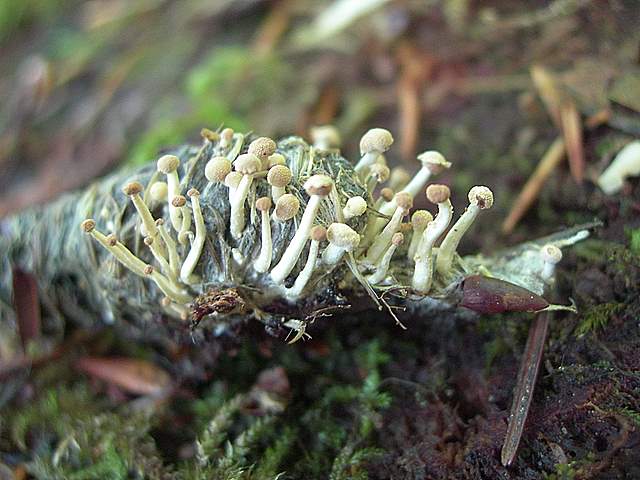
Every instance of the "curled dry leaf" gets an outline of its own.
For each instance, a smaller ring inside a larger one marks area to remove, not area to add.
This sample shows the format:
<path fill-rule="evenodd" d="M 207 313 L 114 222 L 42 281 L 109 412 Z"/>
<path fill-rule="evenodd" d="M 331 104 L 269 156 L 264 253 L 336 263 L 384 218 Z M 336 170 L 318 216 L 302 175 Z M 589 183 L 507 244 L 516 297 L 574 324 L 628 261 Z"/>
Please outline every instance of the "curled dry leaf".
<path fill-rule="evenodd" d="M 148 395 L 152 396 L 159 395 L 167 390 L 171 383 L 169 374 L 157 366 L 145 360 L 113 357 L 111 358 L 85 357 L 78 360 L 76 365 L 78 369 L 91 376 L 119 387 L 129 393 L 137 395 Z"/>

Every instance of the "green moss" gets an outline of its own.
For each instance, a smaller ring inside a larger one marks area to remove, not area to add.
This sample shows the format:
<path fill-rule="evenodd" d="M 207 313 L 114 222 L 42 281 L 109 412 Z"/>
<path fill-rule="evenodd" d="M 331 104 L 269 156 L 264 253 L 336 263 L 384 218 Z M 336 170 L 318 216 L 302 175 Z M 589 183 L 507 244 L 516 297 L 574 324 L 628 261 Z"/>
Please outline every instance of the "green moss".
<path fill-rule="evenodd" d="M 611 318 L 614 315 L 619 312 L 624 308 L 624 304 L 614 303 L 607 303 L 605 304 L 597 305 L 588 310 L 584 315 L 582 321 L 579 323 L 574 332 L 577 337 L 581 337 L 587 334 L 604 328 Z"/>

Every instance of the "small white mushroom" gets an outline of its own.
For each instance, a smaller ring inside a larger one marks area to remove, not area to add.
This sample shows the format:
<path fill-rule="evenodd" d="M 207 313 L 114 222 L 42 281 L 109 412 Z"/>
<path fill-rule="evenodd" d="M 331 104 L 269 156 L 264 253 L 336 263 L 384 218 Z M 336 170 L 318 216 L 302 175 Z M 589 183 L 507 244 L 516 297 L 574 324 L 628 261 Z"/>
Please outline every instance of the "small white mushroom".
<path fill-rule="evenodd" d="M 488 187 L 482 186 L 475 186 L 470 189 L 468 196 L 469 202 L 469 206 L 456 222 L 447 234 L 442 242 L 437 255 L 436 266 L 437 271 L 442 275 L 447 275 L 451 268 L 454 254 L 458 247 L 460 240 L 470 227 L 475 220 L 481 210 L 488 209 L 493 205 L 493 193 Z"/>
<path fill-rule="evenodd" d="M 560 248 L 552 244 L 546 244 L 541 249 L 540 254 L 544 262 L 541 274 L 542 279 L 547 283 L 552 283 L 553 281 L 556 266 L 561 260 L 563 255 Z"/>
<path fill-rule="evenodd" d="M 234 132 L 234 130 L 230 128 L 226 128 L 221 131 L 220 136 L 220 145 L 222 148 L 226 148 L 230 147 L 233 140 Z"/>
<path fill-rule="evenodd" d="M 328 228 L 326 234 L 329 244 L 322 254 L 322 260 L 325 265 L 333 265 L 337 264 L 345 253 L 354 251 L 357 247 L 360 241 L 360 235 L 347 225 L 342 223 L 332 223 Z"/>
<path fill-rule="evenodd" d="M 245 227 L 245 216 L 244 205 L 254 178 L 252 174 L 260 170 L 262 165 L 261 160 L 253 154 L 243 154 L 238 156 L 235 162 L 235 170 L 244 175 L 234 192 L 230 201 L 231 210 L 230 225 L 230 232 L 234 239 L 239 239 Z"/>
<path fill-rule="evenodd" d="M 157 170 L 166 175 L 168 190 L 167 199 L 171 223 L 175 231 L 178 232 L 181 226 L 181 215 L 179 210 L 170 203 L 175 196 L 180 194 L 180 182 L 177 170 L 180 164 L 179 158 L 173 155 L 164 155 L 157 160 Z"/>
<path fill-rule="evenodd" d="M 396 207 L 391 219 L 380 234 L 373 241 L 367 252 L 364 262 L 369 265 L 373 265 L 377 264 L 378 260 L 383 254 L 391 242 L 393 236 L 398 230 L 402 221 L 402 218 L 408 214 L 413 204 L 412 198 L 407 192 L 399 192 L 395 197 L 395 203 Z"/>
<path fill-rule="evenodd" d="M 156 181 L 149 187 L 149 196 L 151 200 L 154 204 L 161 204 L 167 202 L 168 194 L 168 187 L 166 182 L 162 181 Z"/>
<path fill-rule="evenodd" d="M 322 200 L 327 197 L 333 188 L 333 181 L 330 177 L 320 174 L 311 176 L 304 184 L 305 190 L 310 197 L 297 230 L 294 236 L 284 252 L 282 257 L 279 262 L 271 271 L 271 276 L 274 282 L 281 283 L 284 281 L 296 264 L 308 238 Z"/>
<path fill-rule="evenodd" d="M 275 165 L 269 169 L 267 176 L 267 181 L 271 187 L 271 193 L 273 202 L 277 202 L 280 197 L 286 193 L 286 186 L 289 185 L 292 179 L 292 172 L 286 165 Z"/>
<path fill-rule="evenodd" d="M 180 260 L 177 252 L 176 243 L 170 235 L 166 228 L 164 223 L 164 219 L 160 218 L 156 220 L 156 224 L 158 228 L 160 236 L 162 239 L 167 249 L 169 260 L 169 264 L 173 279 L 174 278 L 179 278 L 180 270 Z"/>
<path fill-rule="evenodd" d="M 297 277 L 292 287 L 286 290 L 286 296 L 289 298 L 295 298 L 299 297 L 310 279 L 314 271 L 317 262 L 320 243 L 326 239 L 326 228 L 317 224 L 311 230 L 310 236 L 311 241 L 306 263 L 304 267 Z"/>
<path fill-rule="evenodd" d="M 272 205 L 272 200 L 268 197 L 261 197 L 256 202 L 256 209 L 261 213 L 261 248 L 258 257 L 254 263 L 254 269 L 260 273 L 264 273 L 268 271 L 272 260 L 272 243 L 271 226 L 269 214 L 269 211 Z"/>
<path fill-rule="evenodd" d="M 181 195 L 177 195 L 171 200 L 171 205 L 179 211 L 182 219 L 180 228 L 177 235 L 178 240 L 180 244 L 185 245 L 193 238 L 193 234 L 190 229 L 191 225 L 191 211 L 186 206 L 187 201 L 185 197 Z"/>
<path fill-rule="evenodd" d="M 361 139 L 360 146 L 361 158 L 355 167 L 355 171 L 363 177 L 367 172 L 369 167 L 376 163 L 379 155 L 387 151 L 393 143 L 393 137 L 388 130 L 380 128 L 373 128 L 366 132 Z"/>
<path fill-rule="evenodd" d="M 368 281 L 373 285 L 381 283 L 386 277 L 392 257 L 396 250 L 404 241 L 404 235 L 397 231 L 392 238 L 391 245 L 387 249 L 376 267 L 374 273 L 367 277 Z"/>
<path fill-rule="evenodd" d="M 274 209 L 273 218 L 280 222 L 284 222 L 294 218 L 297 214 L 300 208 L 300 202 L 298 198 L 292 194 L 283 194 L 278 200 Z"/>
<path fill-rule="evenodd" d="M 341 137 L 337 129 L 331 125 L 326 125 L 322 126 L 315 126 L 310 128 L 310 136 L 314 147 L 320 150 L 327 150 L 340 148 L 341 144 Z"/>
<path fill-rule="evenodd" d="M 259 158 L 262 163 L 262 170 L 267 170 L 269 167 L 269 157 L 276 152 L 276 143 L 271 138 L 265 137 L 259 137 L 253 141 L 249 144 L 247 153 L 252 154 Z"/>
<path fill-rule="evenodd" d="M 228 189 L 228 195 L 230 204 L 235 192 L 238 187 L 243 176 L 240 172 L 232 171 L 225 177 L 224 182 L 225 185 Z"/>
<path fill-rule="evenodd" d="M 627 177 L 640 175 L 640 139 L 629 143 L 619 152 L 609 166 L 600 176 L 597 180 L 598 186 L 603 190 L 605 194 L 610 195 L 619 192 L 622 188 L 624 182 Z"/>
<path fill-rule="evenodd" d="M 276 165 L 285 165 L 287 164 L 286 159 L 282 154 L 278 153 L 273 153 L 275 154 L 270 155 L 268 159 L 268 167 L 271 168 Z"/>
<path fill-rule="evenodd" d="M 453 210 L 450 200 L 450 189 L 445 185 L 441 185 L 433 184 L 428 187 L 426 193 L 429 201 L 438 205 L 438 213 L 433 221 L 428 224 L 422 236 L 422 239 L 418 247 L 414 258 L 415 262 L 415 267 L 412 282 L 412 286 L 415 291 L 422 294 L 427 294 L 431 288 L 433 277 L 434 268 L 433 261 L 433 248 L 436 242 L 447 228 L 452 218 Z"/>
<path fill-rule="evenodd" d="M 361 216 L 366 210 L 368 205 L 365 199 L 360 196 L 354 196 L 349 199 L 343 209 L 343 213 L 345 220 L 349 220 L 353 218 Z"/>
<path fill-rule="evenodd" d="M 188 254 L 182 265 L 180 273 L 180 277 L 183 283 L 188 284 L 192 283 L 192 273 L 200 258 L 206 238 L 206 229 L 199 200 L 200 194 L 195 188 L 191 188 L 187 193 L 191 200 L 195 227 L 195 236 Z"/>
<path fill-rule="evenodd" d="M 103 233 L 96 229 L 96 222 L 92 219 L 86 219 L 81 223 L 81 227 L 84 232 L 90 235 L 104 248 L 109 252 L 124 266 L 133 272 L 143 277 L 144 273 L 145 263 L 130 252 L 132 255 L 128 255 L 118 248 L 115 235 L 104 235 Z"/>
<path fill-rule="evenodd" d="M 205 176 L 210 183 L 224 183 L 226 176 L 232 171 L 232 165 L 230 160 L 222 156 L 217 156 L 210 159 L 205 166 Z"/>
<path fill-rule="evenodd" d="M 423 233 L 427 226 L 433 219 L 432 214 L 426 210 L 416 210 L 411 217 L 411 222 L 413 233 L 407 254 L 407 258 L 412 261 L 422 238 Z"/>
<path fill-rule="evenodd" d="M 371 195 L 377 185 L 385 182 L 389 179 L 390 173 L 390 169 L 385 165 L 375 164 L 370 167 L 366 180 L 367 190 Z"/>

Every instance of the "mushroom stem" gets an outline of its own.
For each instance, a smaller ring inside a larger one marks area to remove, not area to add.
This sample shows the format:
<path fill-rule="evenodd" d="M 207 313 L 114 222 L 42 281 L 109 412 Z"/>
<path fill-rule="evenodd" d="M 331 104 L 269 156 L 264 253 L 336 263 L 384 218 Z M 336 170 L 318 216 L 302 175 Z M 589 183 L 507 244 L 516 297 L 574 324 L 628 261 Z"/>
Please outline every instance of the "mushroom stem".
<path fill-rule="evenodd" d="M 340 261 L 345 253 L 352 252 L 358 245 L 360 241 L 360 235 L 347 225 L 342 223 L 332 223 L 327 230 L 327 237 L 329 244 L 322 254 L 322 260 L 325 265 L 335 265 Z"/>
<path fill-rule="evenodd" d="M 297 277 L 292 287 L 285 290 L 286 297 L 293 299 L 299 297 L 313 274 L 317 262 L 320 243 L 326 236 L 326 229 L 321 226 L 316 226 L 312 229 L 311 236 L 311 241 L 306 263 L 304 267 Z"/>
<path fill-rule="evenodd" d="M 130 182 L 123 187 L 123 194 L 129 196 L 141 220 L 143 228 L 148 238 L 153 240 L 147 243 L 155 258 L 165 260 L 166 256 L 166 250 L 163 245 L 162 241 L 155 241 L 158 237 L 158 230 L 152 215 L 147 205 L 142 198 L 140 194 L 143 189 L 142 185 L 137 182 Z"/>
<path fill-rule="evenodd" d="M 403 234 L 398 232 L 394 234 L 391 244 L 385 252 L 382 258 L 379 262 L 374 273 L 368 276 L 367 280 L 373 285 L 381 283 L 386 278 L 391 259 L 397 248 L 397 247 L 403 243 L 404 238 Z"/>
<path fill-rule="evenodd" d="M 233 193 L 233 197 L 231 200 L 231 206 L 230 229 L 232 236 L 237 239 L 240 238 L 245 226 L 245 218 L 244 205 L 250 189 L 253 179 L 253 175 L 243 175 L 238 186 Z"/>
<path fill-rule="evenodd" d="M 144 274 L 152 279 L 165 296 L 180 304 L 187 304 L 191 302 L 192 298 L 190 295 L 183 290 L 178 288 L 174 285 L 163 275 L 155 270 L 152 265 L 147 265 L 144 270 Z"/>
<path fill-rule="evenodd" d="M 175 278 L 179 278 L 180 270 L 180 260 L 177 251 L 175 242 L 168 232 L 164 224 L 164 220 L 159 218 L 156 222 L 161 237 L 166 246 L 168 252 L 169 262 L 169 267 Z"/>
<path fill-rule="evenodd" d="M 254 268 L 258 273 L 263 273 L 267 272 L 271 264 L 272 258 L 272 237 L 269 210 L 271 207 L 271 200 L 267 197 L 261 197 L 256 203 L 256 208 L 261 212 L 261 249 L 258 257 L 254 263 Z"/>
<path fill-rule="evenodd" d="M 188 284 L 192 283 L 192 273 L 200 258 L 206 237 L 206 229 L 199 200 L 200 193 L 192 187 L 187 194 L 191 198 L 195 227 L 195 237 L 188 254 L 182 265 L 180 272 L 180 278 L 183 283 Z"/>
<path fill-rule="evenodd" d="M 414 257 L 427 225 L 433 220 L 431 213 L 425 210 L 417 210 L 412 216 L 412 223 L 413 231 L 411 241 L 407 253 L 407 258 L 412 261 Z"/>
<path fill-rule="evenodd" d="M 395 197 L 396 208 L 391 219 L 380 234 L 375 239 L 368 250 L 364 260 L 366 264 L 374 265 L 383 254 L 392 240 L 393 236 L 398 230 L 403 218 L 409 211 L 412 206 L 412 198 L 405 192 L 400 192 Z"/>
<path fill-rule="evenodd" d="M 158 160 L 158 169 L 166 175 L 168 191 L 167 195 L 169 212 L 171 223 L 176 232 L 180 232 L 181 220 L 181 214 L 179 209 L 172 205 L 172 199 L 176 196 L 180 195 L 180 182 L 177 170 L 180 164 L 178 157 L 171 155 L 165 155 Z"/>
<path fill-rule="evenodd" d="M 541 276 L 545 283 L 549 284 L 553 283 L 556 265 L 562 260 L 562 252 L 556 245 L 550 244 L 545 244 L 541 250 L 541 256 L 544 262 L 542 271 L 541 272 Z"/>

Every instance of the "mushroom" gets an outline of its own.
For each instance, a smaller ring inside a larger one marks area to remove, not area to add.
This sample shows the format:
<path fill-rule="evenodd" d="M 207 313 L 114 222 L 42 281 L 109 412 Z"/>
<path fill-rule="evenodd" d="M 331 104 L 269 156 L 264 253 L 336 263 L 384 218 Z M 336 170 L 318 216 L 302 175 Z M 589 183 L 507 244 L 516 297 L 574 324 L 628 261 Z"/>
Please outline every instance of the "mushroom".
<path fill-rule="evenodd" d="M 209 160 L 205 166 L 205 176 L 209 183 L 224 183 L 226 176 L 232 171 L 232 165 L 230 160 L 223 156 L 215 156 Z"/>
<path fill-rule="evenodd" d="M 169 263 L 170 270 L 173 278 L 179 278 L 180 270 L 180 260 L 177 251 L 175 242 L 167 230 L 164 223 L 164 219 L 160 218 L 155 221 L 158 230 L 160 235 L 168 251 Z"/>
<path fill-rule="evenodd" d="M 438 253 L 436 261 L 436 270 L 442 275 L 447 275 L 451 268 L 454 254 L 457 249 L 462 236 L 466 233 L 482 209 L 490 209 L 493 204 L 493 193 L 488 187 L 482 186 L 473 186 L 468 193 L 469 206 L 456 222 L 447 234 L 441 244 Z"/>
<path fill-rule="evenodd" d="M 254 263 L 254 269 L 260 273 L 264 273 L 268 271 L 272 260 L 272 242 L 271 227 L 269 215 L 269 211 L 272 205 L 272 200 L 268 197 L 261 197 L 256 202 L 256 208 L 261 214 L 261 249 L 258 257 Z"/>
<path fill-rule="evenodd" d="M 366 179 L 367 191 L 371 194 L 374 190 L 377 184 L 383 183 L 389 179 L 390 173 L 389 168 L 385 165 L 375 164 L 370 167 L 369 172 Z"/>
<path fill-rule="evenodd" d="M 220 138 L 220 134 L 207 128 L 202 128 L 200 132 L 201 137 L 210 143 L 214 143 L 218 141 Z"/>
<path fill-rule="evenodd" d="M 387 151 L 393 143 L 393 137 L 388 130 L 380 128 L 373 128 L 366 132 L 361 139 L 360 146 L 361 158 L 355 167 L 355 171 L 363 177 L 369 167 L 373 165 L 381 154 Z"/>
<path fill-rule="evenodd" d="M 269 169 L 267 176 L 267 181 L 271 187 L 271 193 L 273 202 L 277 202 L 280 197 L 286 193 L 286 186 L 289 185 L 292 179 L 292 172 L 286 165 L 275 165 Z"/>
<path fill-rule="evenodd" d="M 154 282 L 165 296 L 179 304 L 186 304 L 190 303 L 192 299 L 190 295 L 180 288 L 176 288 L 165 276 L 155 270 L 155 268 L 151 265 L 146 265 L 143 272 L 145 276 L 149 276 Z"/>
<path fill-rule="evenodd" d="M 151 200 L 154 204 L 161 204 L 167 202 L 168 194 L 168 187 L 166 182 L 162 181 L 156 181 L 149 187 L 149 196 Z"/>
<path fill-rule="evenodd" d="M 324 264 L 331 265 L 337 264 L 345 253 L 354 251 L 357 247 L 360 241 L 360 235 L 347 225 L 342 223 L 332 223 L 326 231 L 326 236 L 329 244 L 322 254 L 322 260 Z"/>
<path fill-rule="evenodd" d="M 275 154 L 270 155 L 268 159 L 268 168 L 271 168 L 276 165 L 286 165 L 286 162 L 287 163 L 285 158 L 282 154 L 278 153 L 273 153 Z"/>
<path fill-rule="evenodd" d="M 540 254 L 543 261 L 544 262 L 541 274 L 542 279 L 548 284 L 552 284 L 556 266 L 562 260 L 562 251 L 556 246 L 552 244 L 546 244 L 541 249 Z"/>
<path fill-rule="evenodd" d="M 438 205 L 438 213 L 433 221 L 428 224 L 423 234 L 414 258 L 415 262 L 415 267 L 412 282 L 412 287 L 416 292 L 424 294 L 428 293 L 431 287 L 434 267 L 432 251 L 435 243 L 448 227 L 453 213 L 453 209 L 450 200 L 450 189 L 445 185 L 432 184 L 426 189 L 426 194 L 429 201 Z"/>
<path fill-rule="evenodd" d="M 181 223 L 181 217 L 180 210 L 173 206 L 171 202 L 174 197 L 180 194 L 180 183 L 177 171 L 180 164 L 179 158 L 173 155 L 164 155 L 157 160 L 157 170 L 166 175 L 168 190 L 167 198 L 169 203 L 168 205 L 171 224 L 176 232 L 180 231 Z"/>
<path fill-rule="evenodd" d="M 326 239 L 326 228 L 317 224 L 311 230 L 310 235 L 311 241 L 306 263 L 304 267 L 297 277 L 292 287 L 286 290 L 286 296 L 290 298 L 295 298 L 299 297 L 310 279 L 316 266 L 320 243 Z"/>
<path fill-rule="evenodd" d="M 199 200 L 200 194 L 197 189 L 191 188 L 187 193 L 191 200 L 192 207 L 195 226 L 195 236 L 188 254 L 182 265 L 180 273 L 180 278 L 184 284 L 188 284 L 193 283 L 191 277 L 196 265 L 200 258 L 206 238 L 206 229 Z"/>
<path fill-rule="evenodd" d="M 400 192 L 394 196 L 396 207 L 391 219 L 380 234 L 373 241 L 367 252 L 364 262 L 371 265 L 375 265 L 386 249 L 391 242 L 393 235 L 397 232 L 403 217 L 407 215 L 412 207 L 413 203 L 412 198 L 407 192 Z"/>
<path fill-rule="evenodd" d="M 177 237 L 180 244 L 185 245 L 193 238 L 193 234 L 190 230 L 191 222 L 191 213 L 186 206 L 187 201 L 185 197 L 181 195 L 176 195 L 171 202 L 172 206 L 179 210 L 181 214 L 182 219 L 181 224 Z"/>
<path fill-rule="evenodd" d="M 432 214 L 426 210 L 416 210 L 411 217 L 411 223 L 413 232 L 410 244 L 408 249 L 407 258 L 412 261 L 422 237 L 423 233 L 427 226 L 433 219 Z"/>
<path fill-rule="evenodd" d="M 276 149 L 276 144 L 271 138 L 265 137 L 259 137 L 253 141 L 249 144 L 247 153 L 252 154 L 259 158 L 262 163 L 262 170 L 267 170 L 270 156 L 275 153 Z"/>
<path fill-rule="evenodd" d="M 233 140 L 234 133 L 235 133 L 233 129 L 229 128 L 226 128 L 221 131 L 220 136 L 220 145 L 222 148 L 226 148 L 230 147 Z"/>
<path fill-rule="evenodd" d="M 314 147 L 320 150 L 327 150 L 340 148 L 341 144 L 341 137 L 337 129 L 331 125 L 326 125 L 322 126 L 315 126 L 310 128 L 310 136 Z"/>
<path fill-rule="evenodd" d="M 238 187 L 241 180 L 243 176 L 240 172 L 232 171 L 224 178 L 224 183 L 228 190 L 229 204 L 234 196 L 235 192 Z"/>
<path fill-rule="evenodd" d="M 629 143 L 619 152 L 606 170 L 601 174 L 597 180 L 598 186 L 602 189 L 605 194 L 610 195 L 616 193 L 621 190 L 625 180 L 627 177 L 640 175 L 640 141 L 636 140 Z"/>
<path fill-rule="evenodd" d="M 261 169 L 262 164 L 260 159 L 253 154 L 247 153 L 238 156 L 235 162 L 235 170 L 244 175 L 234 192 L 230 201 L 231 208 L 230 229 L 231 235 L 236 239 L 240 238 L 245 226 L 245 218 L 244 205 L 253 181 L 253 174 Z"/>
<path fill-rule="evenodd" d="M 316 217 L 322 199 L 328 196 L 333 188 L 333 181 L 329 176 L 318 174 L 310 177 L 304 184 L 304 189 L 310 197 L 296 232 L 283 254 L 278 264 L 272 269 L 271 274 L 272 279 L 277 283 L 282 283 L 286 278 L 294 267 L 305 245 Z"/>
<path fill-rule="evenodd" d="M 297 197 L 292 194 L 285 194 L 280 197 L 276 203 L 273 215 L 274 219 L 280 222 L 284 222 L 294 218 L 297 214 L 300 208 L 300 202 Z"/>
<path fill-rule="evenodd" d="M 361 216 L 366 210 L 368 205 L 365 199 L 360 196 L 354 196 L 349 199 L 343 209 L 343 213 L 345 220 L 349 220 L 352 218 Z"/>
<path fill-rule="evenodd" d="M 386 278 L 391 259 L 396 250 L 404 241 L 404 234 L 398 232 L 393 235 L 391 244 L 385 252 L 382 258 L 376 267 L 376 269 L 373 274 L 369 275 L 367 278 L 370 283 L 374 285 L 382 282 Z"/>

